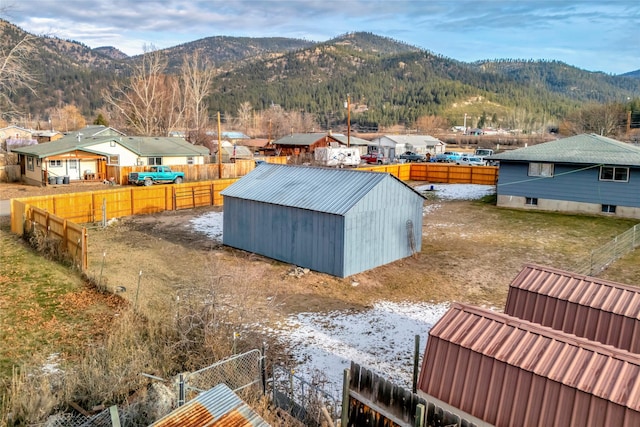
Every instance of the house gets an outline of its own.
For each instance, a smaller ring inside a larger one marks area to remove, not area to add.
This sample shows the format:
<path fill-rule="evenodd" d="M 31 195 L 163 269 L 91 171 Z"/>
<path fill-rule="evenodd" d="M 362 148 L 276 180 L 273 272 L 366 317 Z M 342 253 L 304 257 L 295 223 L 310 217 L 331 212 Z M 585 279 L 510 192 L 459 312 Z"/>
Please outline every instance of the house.
<path fill-rule="evenodd" d="M 66 177 L 65 181 L 92 180 L 102 181 L 107 178 L 107 166 L 114 166 L 200 164 L 206 163 L 210 152 L 205 147 L 192 145 L 181 138 L 161 137 L 94 136 L 87 137 L 79 132 L 48 143 L 22 147 L 12 150 L 18 154 L 22 180 L 26 183 L 37 185 L 57 182 L 61 177 Z"/>
<path fill-rule="evenodd" d="M 497 205 L 504 207 L 614 215 L 631 218 L 640 218 L 640 147 L 625 143 L 609 138 L 593 134 L 582 134 L 494 155 L 486 158 L 499 162 L 499 177 L 497 187 Z"/>
<path fill-rule="evenodd" d="M 0 129 L 0 149 L 4 149 L 8 152 L 13 151 L 13 148 L 18 147 L 37 144 L 37 140 L 33 135 L 33 130 L 24 128 L 15 125 L 11 125 L 4 128 Z"/>
<path fill-rule="evenodd" d="M 365 148 L 369 142 L 360 138 L 340 134 L 326 133 L 323 132 L 319 133 L 293 133 L 271 142 L 281 155 L 302 155 L 307 154 L 311 157 L 316 148 L 329 146 L 333 144 L 344 145 L 352 145 L 361 147 L 361 154 L 366 153 Z"/>
<path fill-rule="evenodd" d="M 505 308 L 505 314 L 536 323 L 635 353 L 640 354 L 640 287 L 632 286 L 533 264 L 526 264 L 510 285 Z"/>
<path fill-rule="evenodd" d="M 640 358 L 635 354 L 508 315 L 455 302 L 448 311 L 430 330 L 418 384 L 419 394 L 434 398 L 496 427 L 511 426 L 640 426 Z"/>
<path fill-rule="evenodd" d="M 407 257 L 421 250 L 423 196 L 391 174 L 353 170 L 269 164 L 263 164 L 221 192 L 224 198 L 223 241 L 226 245 L 320 272 L 340 277 L 345 277 Z"/>
<path fill-rule="evenodd" d="M 382 152 L 384 156 L 393 159 L 407 151 L 411 151 L 420 154 L 429 155 L 429 157 L 444 153 L 447 144 L 429 135 L 393 135 L 384 135 L 374 139 L 369 143 L 370 151 Z"/>

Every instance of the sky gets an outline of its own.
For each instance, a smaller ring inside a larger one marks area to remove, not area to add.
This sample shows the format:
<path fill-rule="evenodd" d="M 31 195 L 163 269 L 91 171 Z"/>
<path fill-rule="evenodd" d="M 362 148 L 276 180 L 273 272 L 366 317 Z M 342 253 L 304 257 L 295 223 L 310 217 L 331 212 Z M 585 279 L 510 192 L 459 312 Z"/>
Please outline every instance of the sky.
<path fill-rule="evenodd" d="M 304 312 L 292 315 L 280 324 L 266 328 L 262 325 L 248 325 L 248 328 L 272 335 L 289 348 L 297 364 L 296 375 L 310 382 L 320 373 L 326 382 L 323 390 L 339 398 L 342 387 L 343 370 L 353 361 L 376 372 L 397 385 L 410 389 L 412 384 L 413 356 L 416 335 L 420 336 L 421 360 L 430 328 L 443 316 L 449 307 L 449 303 L 437 304 L 426 303 L 377 301 L 370 309 L 359 311 Z M 478 199 L 495 192 L 495 186 L 462 184 L 434 184 L 414 187 L 418 191 L 434 191 L 437 198 L 426 202 L 422 214 L 427 215 L 437 209 L 449 200 L 467 200 Z M 223 233 L 223 212 L 209 212 L 191 220 L 187 226 L 221 244 Z M 356 281 L 351 286 L 359 286 Z"/>
<path fill-rule="evenodd" d="M 558 60 L 585 70 L 620 74 L 640 69 L 640 1 L 634 0 L 374 0 L 224 0 L 0 0 L 0 12 L 3 18 L 33 34 L 46 35 L 77 41 L 90 47 L 113 46 L 130 55 L 142 54 L 146 45 L 161 49 L 212 36 L 259 37 L 289 37 L 321 42 L 350 32 L 365 31 L 407 43 L 446 57 L 465 62 L 487 59 L 533 59 Z"/>

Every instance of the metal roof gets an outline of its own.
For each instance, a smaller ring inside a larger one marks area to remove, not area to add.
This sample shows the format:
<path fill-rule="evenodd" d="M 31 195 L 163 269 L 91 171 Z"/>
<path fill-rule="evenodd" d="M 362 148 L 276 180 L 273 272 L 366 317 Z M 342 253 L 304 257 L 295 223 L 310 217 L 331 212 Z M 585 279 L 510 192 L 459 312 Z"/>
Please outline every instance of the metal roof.
<path fill-rule="evenodd" d="M 340 169 L 271 164 L 266 163 L 261 165 L 221 192 L 223 196 L 243 199 L 340 215 L 344 215 L 361 199 L 368 194 L 370 190 L 384 180 L 393 179 L 423 199 L 422 195 L 392 175 L 387 173 Z"/>
<path fill-rule="evenodd" d="M 510 285 L 505 309 L 505 313 L 517 317 L 630 351 L 640 354 L 640 288 L 605 280 L 533 264 L 526 264 Z"/>
<path fill-rule="evenodd" d="M 367 140 L 361 138 L 355 137 L 351 134 L 348 138 L 346 135 L 342 134 L 331 133 L 329 136 L 334 139 L 338 141 L 342 144 L 347 145 L 347 141 L 349 141 L 349 145 L 364 146 L 371 144 L 371 142 Z"/>
<path fill-rule="evenodd" d="M 506 315 L 467 305 L 455 303 L 430 330 L 423 367 L 420 377 L 420 389 L 438 398 L 440 391 L 451 388 L 455 378 L 459 375 L 476 378 L 476 390 L 481 390 L 482 396 L 472 396 L 472 390 L 463 393 L 465 398 L 478 405 L 478 399 L 496 404 L 496 399 L 501 402 L 514 397 L 505 388 L 507 383 L 492 375 L 480 375 L 481 364 L 490 360 L 528 372 L 574 390 L 606 400 L 636 412 L 640 411 L 640 359 L 638 355 Z M 543 398 L 532 391 L 517 404 L 527 406 L 530 401 Z M 571 392 L 570 398 L 565 392 L 557 400 L 578 398 L 579 394 Z M 433 372 L 433 365 L 439 363 L 439 367 L 445 366 L 443 372 Z M 485 362 L 476 357 L 470 359 L 468 351 L 482 356 Z M 464 410 L 469 402 L 463 402 L 459 407 Z M 510 386 L 516 385 L 513 377 Z M 536 393 L 545 393 L 543 388 Z"/>
<path fill-rule="evenodd" d="M 386 138 L 393 141 L 397 144 L 409 144 L 417 146 L 421 146 L 424 145 L 428 146 L 432 146 L 445 143 L 432 136 L 428 135 L 400 135 L 392 134 L 390 135 L 382 135 Z"/>
<path fill-rule="evenodd" d="M 293 133 L 280 138 L 278 140 L 272 141 L 272 144 L 277 145 L 292 145 L 309 146 L 319 141 L 329 137 L 328 133 Z"/>
<path fill-rule="evenodd" d="M 198 396 L 151 425 L 157 427 L 203 427 L 207 426 L 232 427 L 254 426 L 259 427 L 270 427 L 267 423 L 258 415 L 225 384 L 220 384 L 207 391 L 201 392 Z"/>
<path fill-rule="evenodd" d="M 58 140 L 41 144 L 13 149 L 12 151 L 23 154 L 37 156 L 41 158 L 64 153 L 74 150 L 87 150 L 87 147 L 112 141 L 114 141 L 140 156 L 195 156 L 208 155 L 209 151 L 206 147 L 194 145 L 189 143 L 182 138 L 174 137 L 129 137 L 123 136 L 93 137 L 76 136 L 66 136 Z"/>
<path fill-rule="evenodd" d="M 582 134 L 574 136 L 501 153 L 488 157 L 493 160 L 566 163 L 618 165 L 640 166 L 640 147 L 595 134 Z"/>

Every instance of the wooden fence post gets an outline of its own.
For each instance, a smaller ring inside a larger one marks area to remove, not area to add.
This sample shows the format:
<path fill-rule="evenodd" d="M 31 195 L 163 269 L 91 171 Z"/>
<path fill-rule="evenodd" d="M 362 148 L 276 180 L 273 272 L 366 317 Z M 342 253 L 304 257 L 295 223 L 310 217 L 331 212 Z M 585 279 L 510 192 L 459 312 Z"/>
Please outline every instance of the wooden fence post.
<path fill-rule="evenodd" d="M 342 400 L 341 423 L 341 427 L 347 427 L 349 418 L 349 409 L 350 399 L 349 395 L 350 377 L 350 369 L 346 368 L 343 375 L 343 393 Z"/>

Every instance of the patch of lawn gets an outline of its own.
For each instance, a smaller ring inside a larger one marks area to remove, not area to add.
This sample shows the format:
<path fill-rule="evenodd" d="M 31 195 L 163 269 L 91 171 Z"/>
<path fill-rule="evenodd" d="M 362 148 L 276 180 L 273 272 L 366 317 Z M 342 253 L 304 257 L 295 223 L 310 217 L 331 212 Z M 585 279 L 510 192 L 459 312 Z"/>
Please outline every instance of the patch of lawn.
<path fill-rule="evenodd" d="M 102 294 L 88 287 L 78 274 L 59 264 L 45 259 L 33 251 L 19 238 L 3 227 L 0 232 L 0 315 L 0 380 L 11 377 L 12 368 L 30 360 L 53 353 L 59 353 L 72 357 L 80 353 L 84 345 L 103 333 L 119 303 L 116 297 Z"/>

